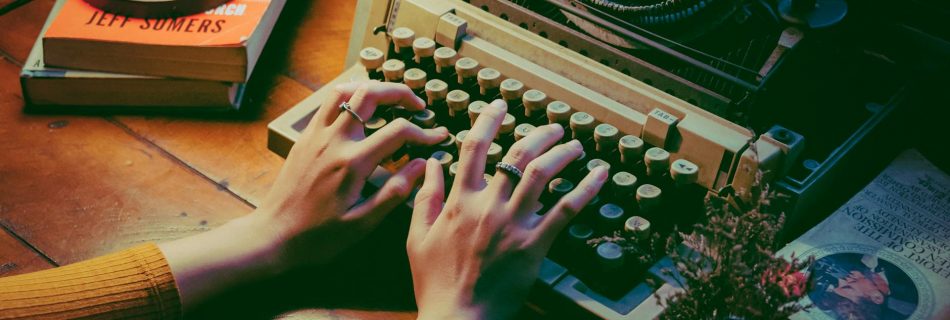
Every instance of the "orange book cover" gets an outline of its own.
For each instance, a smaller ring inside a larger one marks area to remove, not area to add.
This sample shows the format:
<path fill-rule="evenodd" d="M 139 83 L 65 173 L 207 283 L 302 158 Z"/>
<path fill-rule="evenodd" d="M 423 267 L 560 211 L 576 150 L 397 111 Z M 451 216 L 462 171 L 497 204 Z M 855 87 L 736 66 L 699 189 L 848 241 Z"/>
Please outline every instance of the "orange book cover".
<path fill-rule="evenodd" d="M 47 31 L 45 38 L 64 38 L 96 41 L 119 42 L 155 45 L 180 46 L 241 46 L 251 36 L 272 0 L 234 0 L 208 11 L 184 17 L 155 19 L 130 18 L 101 11 L 81 0 L 66 0 L 62 9 Z"/>

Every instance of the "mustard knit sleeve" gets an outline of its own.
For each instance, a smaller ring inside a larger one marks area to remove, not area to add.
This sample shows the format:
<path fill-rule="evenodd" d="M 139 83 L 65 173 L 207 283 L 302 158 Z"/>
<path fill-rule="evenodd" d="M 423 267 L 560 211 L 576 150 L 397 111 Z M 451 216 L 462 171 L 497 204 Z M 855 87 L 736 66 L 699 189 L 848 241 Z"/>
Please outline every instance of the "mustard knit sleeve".
<path fill-rule="evenodd" d="M 98 258 L 48 270 L 4 278 L 0 278 L 0 319 L 34 318 L 126 318 L 181 319 L 181 307 L 178 293 L 173 276 L 163 254 L 155 244 L 147 244 Z"/>

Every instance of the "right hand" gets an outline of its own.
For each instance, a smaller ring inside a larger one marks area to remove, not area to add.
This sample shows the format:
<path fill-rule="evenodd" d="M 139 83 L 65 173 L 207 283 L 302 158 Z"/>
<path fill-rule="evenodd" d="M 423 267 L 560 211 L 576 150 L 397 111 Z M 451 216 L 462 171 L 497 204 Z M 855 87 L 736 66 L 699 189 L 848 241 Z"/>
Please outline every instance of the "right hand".
<path fill-rule="evenodd" d="M 512 316 L 526 297 L 539 271 L 540 265 L 556 236 L 568 223 L 597 193 L 608 176 L 603 168 L 594 169 L 574 190 L 563 197 L 545 215 L 538 215 L 539 199 L 551 179 L 582 153 L 582 146 L 577 140 L 555 146 L 565 132 L 559 124 L 541 126 L 514 144 L 503 160 L 525 172 L 521 181 L 500 170 L 487 185 L 483 178 L 487 150 L 507 113 L 505 103 L 497 100 L 480 115 L 463 142 L 460 154 L 460 168 L 446 203 L 442 169 L 437 161 L 430 159 L 427 163 L 424 183 L 417 194 L 407 246 L 420 318 L 503 318 Z"/>

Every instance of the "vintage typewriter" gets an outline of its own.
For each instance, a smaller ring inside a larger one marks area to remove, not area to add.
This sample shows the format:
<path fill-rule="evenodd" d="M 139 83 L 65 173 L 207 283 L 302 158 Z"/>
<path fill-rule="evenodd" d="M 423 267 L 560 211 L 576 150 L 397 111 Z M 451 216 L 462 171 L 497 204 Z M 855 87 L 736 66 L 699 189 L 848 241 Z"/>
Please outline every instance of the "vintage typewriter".
<path fill-rule="evenodd" d="M 451 180 L 459 143 L 486 103 L 501 98 L 509 104 L 509 114 L 489 155 L 489 161 L 499 161 L 511 144 L 537 126 L 558 121 L 568 130 L 566 136 L 583 140 L 586 153 L 549 185 L 543 202 L 549 203 L 570 190 L 587 171 L 596 166 L 610 166 L 610 184 L 564 232 L 545 261 L 529 304 L 556 316 L 622 319 L 656 318 L 662 311 L 657 299 L 680 289 L 679 281 L 663 269 L 674 269 L 666 257 L 644 263 L 609 241 L 590 248 L 586 240 L 607 235 L 639 235 L 687 230 L 703 216 L 703 202 L 708 193 L 731 193 L 744 198 L 757 179 L 769 180 L 792 195 L 790 212 L 793 223 L 797 212 L 814 209 L 842 176 L 868 175 L 875 168 L 846 165 L 871 153 L 883 153 L 888 148 L 867 146 L 902 99 L 902 81 L 893 80 L 870 87 L 876 94 L 861 101 L 833 101 L 847 106 L 832 111 L 798 98 L 792 90 L 765 90 L 768 86 L 789 87 L 799 79 L 781 74 L 782 63 L 798 64 L 789 53 L 804 36 L 800 30 L 772 24 L 718 49 L 693 28 L 684 30 L 660 25 L 653 29 L 642 29 L 624 21 L 655 22 L 648 15 L 624 20 L 600 14 L 611 1 L 362 0 L 357 11 L 346 70 L 333 81 L 269 124 L 269 149 L 285 157 L 333 84 L 363 79 L 405 83 L 430 105 L 427 111 L 415 114 L 382 110 L 366 123 L 370 132 L 402 116 L 423 127 L 448 126 L 453 138 L 435 147 L 409 147 L 401 157 L 438 157 Z M 728 22 L 718 21 L 724 9 L 729 17 L 742 8 L 730 7 L 702 15 L 685 5 L 681 19 L 695 14 L 733 34 Z M 875 77 L 859 73 L 868 83 L 893 76 L 893 69 L 870 61 Z M 400 159 L 377 169 L 371 180 L 379 186 Z M 703 51 L 677 44 L 681 41 L 693 43 Z M 809 216 L 798 220 L 815 222 L 822 217 Z M 674 4 L 696 4 L 708 1 L 681 1 Z M 852 87 L 867 90 L 863 82 Z"/>

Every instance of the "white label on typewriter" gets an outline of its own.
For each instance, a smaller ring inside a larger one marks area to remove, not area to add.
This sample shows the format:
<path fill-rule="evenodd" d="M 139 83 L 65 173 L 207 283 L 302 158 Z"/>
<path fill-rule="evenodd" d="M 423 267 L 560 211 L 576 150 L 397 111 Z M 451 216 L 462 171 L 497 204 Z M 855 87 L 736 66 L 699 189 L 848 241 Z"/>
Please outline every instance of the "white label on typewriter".
<path fill-rule="evenodd" d="M 677 117 L 662 110 L 658 109 L 653 109 L 649 115 L 663 122 L 668 125 L 672 125 L 678 121 Z"/>

